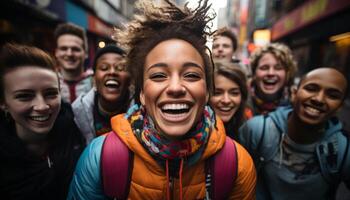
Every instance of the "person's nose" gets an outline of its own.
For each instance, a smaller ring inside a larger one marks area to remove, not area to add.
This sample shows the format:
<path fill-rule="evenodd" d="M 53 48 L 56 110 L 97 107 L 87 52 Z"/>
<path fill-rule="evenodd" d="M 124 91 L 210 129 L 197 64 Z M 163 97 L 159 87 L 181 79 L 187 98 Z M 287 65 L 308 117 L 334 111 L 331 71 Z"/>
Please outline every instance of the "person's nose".
<path fill-rule="evenodd" d="M 68 56 L 74 55 L 73 54 L 73 52 L 71 48 L 67 48 L 66 53 Z"/>
<path fill-rule="evenodd" d="M 275 73 L 275 68 L 273 67 L 269 67 L 268 71 L 268 75 L 274 75 Z"/>
<path fill-rule="evenodd" d="M 177 76 L 175 77 L 171 77 L 169 81 L 169 84 L 167 90 L 167 94 L 172 96 L 176 96 L 176 97 L 184 95 L 186 92 L 186 90 L 182 83 L 181 78 Z"/>
<path fill-rule="evenodd" d="M 112 66 L 110 68 L 109 66 L 108 73 L 109 74 L 115 74 L 119 71 L 115 68 L 117 67 Z"/>
<path fill-rule="evenodd" d="M 222 52 L 224 48 L 223 47 L 221 44 L 218 48 L 218 51 L 221 52 Z"/>
<path fill-rule="evenodd" d="M 226 105 L 231 103 L 230 95 L 226 92 L 225 92 L 222 97 L 221 102 Z"/>
<path fill-rule="evenodd" d="M 45 111 L 49 109 L 50 107 L 48 103 L 46 102 L 44 97 L 40 95 L 39 95 L 35 98 L 34 102 L 33 107 L 34 110 L 39 111 Z"/>
<path fill-rule="evenodd" d="M 321 90 L 315 94 L 312 98 L 313 103 L 319 106 L 323 105 L 325 101 L 325 94 L 323 90 Z"/>

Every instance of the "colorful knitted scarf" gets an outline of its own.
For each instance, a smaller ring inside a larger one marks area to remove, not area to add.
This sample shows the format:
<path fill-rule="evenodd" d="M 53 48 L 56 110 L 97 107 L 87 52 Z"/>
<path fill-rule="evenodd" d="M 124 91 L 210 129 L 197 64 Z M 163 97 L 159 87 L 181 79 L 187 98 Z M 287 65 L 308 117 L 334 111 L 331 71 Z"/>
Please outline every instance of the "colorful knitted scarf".
<path fill-rule="evenodd" d="M 201 121 L 194 127 L 185 135 L 184 139 L 177 141 L 173 141 L 165 137 L 156 130 L 155 125 L 153 121 L 143 108 L 139 108 L 136 104 L 130 108 L 126 115 L 126 117 L 130 123 L 134 133 L 140 142 L 155 159 L 161 163 L 164 163 L 165 160 L 169 160 L 177 162 L 183 159 L 186 165 L 192 165 L 197 162 L 200 158 L 202 154 L 209 137 L 209 133 L 215 124 L 215 117 L 214 113 L 210 107 L 208 106 L 205 107 Z"/>

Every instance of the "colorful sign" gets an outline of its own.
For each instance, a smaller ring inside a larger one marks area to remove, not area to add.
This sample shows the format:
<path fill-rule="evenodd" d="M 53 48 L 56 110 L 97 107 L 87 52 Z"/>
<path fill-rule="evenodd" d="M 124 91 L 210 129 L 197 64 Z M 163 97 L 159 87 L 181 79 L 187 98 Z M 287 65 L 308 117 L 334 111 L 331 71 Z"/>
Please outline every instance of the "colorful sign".
<path fill-rule="evenodd" d="M 262 29 L 264 30 L 258 30 L 254 31 L 253 36 L 254 44 L 257 46 L 263 46 L 269 43 L 270 43 L 271 38 L 271 34 L 270 30 L 266 29 Z"/>
<path fill-rule="evenodd" d="M 350 6 L 350 0 L 312 0 L 305 3 L 300 7 L 294 10 L 279 20 L 273 25 L 272 30 L 272 40 L 276 40 L 296 31 L 306 26 L 322 19 L 328 16 L 345 9 Z"/>
<path fill-rule="evenodd" d="M 67 8 L 66 6 L 67 12 L 67 21 L 71 22 L 80 26 L 92 32 L 101 36 L 110 38 L 112 30 L 112 27 L 99 19 L 95 16 L 88 13 L 82 8 L 75 4 L 69 1 L 67 1 Z"/>
<path fill-rule="evenodd" d="M 96 17 L 92 15 L 88 15 L 88 30 L 90 30 L 90 31 L 100 35 L 103 36 L 107 36 L 105 37 L 111 38 L 112 28 L 113 27 L 109 26 L 100 20 Z"/>

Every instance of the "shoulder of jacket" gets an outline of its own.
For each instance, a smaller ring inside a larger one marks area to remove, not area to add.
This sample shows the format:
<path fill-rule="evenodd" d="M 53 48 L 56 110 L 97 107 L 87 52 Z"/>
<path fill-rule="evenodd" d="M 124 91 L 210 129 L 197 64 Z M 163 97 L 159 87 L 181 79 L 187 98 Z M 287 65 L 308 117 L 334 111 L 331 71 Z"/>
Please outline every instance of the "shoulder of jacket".
<path fill-rule="evenodd" d="M 266 124 L 269 117 L 266 115 L 257 115 L 259 116 L 255 116 L 246 122 L 246 126 L 257 136 L 261 136 L 264 132 L 265 131 L 264 128 L 266 128 Z"/>

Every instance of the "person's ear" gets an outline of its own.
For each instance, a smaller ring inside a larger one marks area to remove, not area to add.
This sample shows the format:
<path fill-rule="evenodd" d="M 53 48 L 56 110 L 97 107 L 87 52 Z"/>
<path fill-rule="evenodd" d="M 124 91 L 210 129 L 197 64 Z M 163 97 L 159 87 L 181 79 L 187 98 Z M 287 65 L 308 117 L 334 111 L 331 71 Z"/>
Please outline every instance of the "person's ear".
<path fill-rule="evenodd" d="M 142 106 L 145 106 L 145 99 L 144 94 L 142 89 L 140 92 L 140 97 L 139 95 L 140 101 Z"/>

